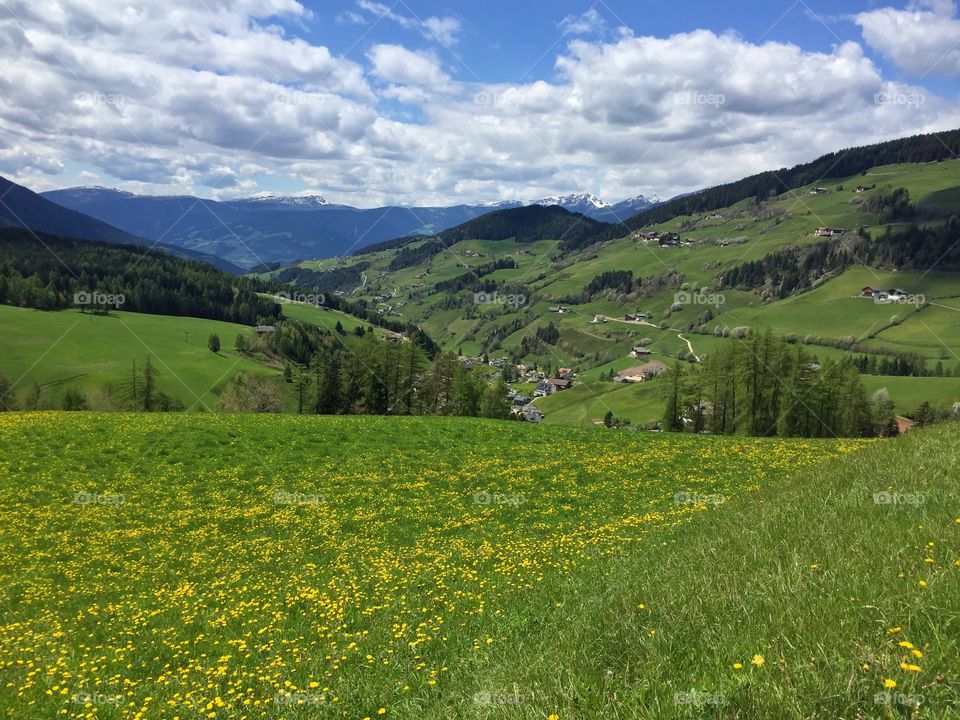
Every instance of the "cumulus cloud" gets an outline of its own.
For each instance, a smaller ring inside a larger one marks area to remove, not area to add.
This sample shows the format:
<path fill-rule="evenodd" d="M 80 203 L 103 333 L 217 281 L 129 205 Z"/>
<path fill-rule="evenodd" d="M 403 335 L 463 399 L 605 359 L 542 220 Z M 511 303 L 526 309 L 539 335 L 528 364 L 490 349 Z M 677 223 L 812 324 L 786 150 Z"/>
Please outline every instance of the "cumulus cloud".
<path fill-rule="evenodd" d="M 613 201 L 641 194 L 666 196 L 810 159 L 823 152 L 896 136 L 960 126 L 958 107 L 923 88 L 889 80 L 856 43 L 841 44 L 828 52 L 810 52 L 786 43 L 753 44 L 737 36 L 698 31 L 663 38 L 634 36 L 625 32 L 607 41 L 580 36 L 558 52 L 553 79 L 517 84 L 466 83 L 442 65 L 433 51 L 382 43 L 370 45 L 360 62 L 337 56 L 327 48 L 291 35 L 283 27 L 310 20 L 309 12 L 293 0 L 179 0 L 133 7 L 120 0 L 6 0 L 17 12 L 0 18 L 0 173 L 39 190 L 81 183 L 117 185 L 129 191 L 226 197 L 272 191 L 276 186 L 314 188 L 333 201 L 368 206 L 386 203 L 449 204 L 589 191 Z M 400 14 L 398 21 L 426 37 L 428 22 Z M 377 4 L 364 0 L 356 9 L 372 17 Z M 935 12 L 954 11 L 941 2 Z M 915 12 L 934 13 L 930 5 Z"/>
<path fill-rule="evenodd" d="M 911 75 L 918 77 L 933 75 L 960 76 L 960 20 L 956 16 L 957 10 L 956 3 L 951 0 L 929 0 L 925 2 L 913 4 L 903 11 L 888 7 L 858 14 L 854 19 L 861 28 L 865 42 Z"/>
<path fill-rule="evenodd" d="M 388 82 L 406 85 L 442 87 L 449 85 L 450 77 L 443 72 L 436 57 L 432 53 L 412 51 L 402 46 L 393 44 L 381 44 L 373 47 L 368 54 L 373 67 L 374 75 Z"/>

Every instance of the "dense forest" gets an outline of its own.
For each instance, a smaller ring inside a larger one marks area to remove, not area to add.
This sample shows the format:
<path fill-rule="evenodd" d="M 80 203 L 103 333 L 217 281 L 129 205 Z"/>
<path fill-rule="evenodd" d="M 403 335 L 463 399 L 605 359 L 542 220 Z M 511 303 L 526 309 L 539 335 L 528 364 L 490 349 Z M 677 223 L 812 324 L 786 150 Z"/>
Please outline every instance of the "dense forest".
<path fill-rule="evenodd" d="M 338 290 L 351 290 L 361 283 L 361 276 L 371 265 L 367 262 L 361 262 L 345 267 L 340 267 L 325 271 L 318 271 L 296 266 L 287 267 L 274 276 L 274 281 L 299 287 L 308 287 L 323 293 L 334 293 Z"/>
<path fill-rule="evenodd" d="M 204 263 L 179 259 L 164 252 L 136 246 L 118 245 L 38 234 L 15 228 L 1 228 L 0 233 L 0 303 L 44 310 L 54 310 L 80 306 L 85 309 L 103 310 L 105 305 L 133 312 L 214 319 L 249 325 L 274 322 L 280 315 L 280 305 L 257 296 L 268 287 L 259 281 L 235 277 Z M 122 297 L 122 303 L 97 301 L 105 296 Z"/>
<path fill-rule="evenodd" d="M 758 436 L 809 437 L 867 437 L 892 433 L 896 424 L 891 403 L 873 403 L 866 394 L 854 358 L 817 363 L 802 346 L 790 344 L 768 332 L 751 335 L 746 341 L 730 340 L 713 352 L 699 368 L 684 372 L 679 363 L 672 374 L 664 416 L 664 426 L 666 430 Z"/>
<path fill-rule="evenodd" d="M 655 206 L 600 234 L 593 241 L 613 240 L 640 229 L 668 221 L 683 215 L 690 215 L 722 209 L 751 198 L 763 200 L 795 188 L 833 178 L 843 178 L 860 174 L 874 167 L 890 164 L 936 162 L 960 157 L 960 130 L 944 132 L 910 137 L 831 153 L 811 162 L 775 171 L 767 171 L 741 180 L 680 197 Z"/>

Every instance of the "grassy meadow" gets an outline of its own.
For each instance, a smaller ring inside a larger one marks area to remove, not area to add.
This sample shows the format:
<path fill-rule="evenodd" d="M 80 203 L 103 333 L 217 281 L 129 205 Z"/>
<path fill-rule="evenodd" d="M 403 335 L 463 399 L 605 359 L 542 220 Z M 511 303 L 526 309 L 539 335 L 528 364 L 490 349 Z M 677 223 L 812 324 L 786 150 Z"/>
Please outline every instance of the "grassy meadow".
<path fill-rule="evenodd" d="M 0 415 L 0 696 L 0 718 L 560 718 L 702 718 L 908 717 L 947 717 L 959 708 L 960 520 L 955 426 L 944 426 L 894 441 L 802 441 L 594 432 L 470 419 L 37 413 Z"/>
<path fill-rule="evenodd" d="M 193 318 L 153 315 L 120 311 L 101 316 L 70 310 L 51 312 L 0 305 L 0 331 L 5 341 L 0 357 L 0 372 L 15 383 L 15 393 L 22 394 L 35 383 L 41 387 L 41 399 L 55 403 L 67 388 L 75 388 L 86 394 L 99 391 L 107 385 L 119 386 L 130 380 L 134 361 L 141 370 L 148 355 L 157 371 L 159 388 L 191 409 L 211 409 L 217 406 L 217 390 L 240 372 L 253 372 L 265 376 L 279 376 L 279 369 L 272 369 L 234 351 L 236 335 L 253 338 L 253 328 L 230 323 Z M 207 340 L 212 333 L 221 339 L 221 352 L 214 354 L 207 348 Z"/>

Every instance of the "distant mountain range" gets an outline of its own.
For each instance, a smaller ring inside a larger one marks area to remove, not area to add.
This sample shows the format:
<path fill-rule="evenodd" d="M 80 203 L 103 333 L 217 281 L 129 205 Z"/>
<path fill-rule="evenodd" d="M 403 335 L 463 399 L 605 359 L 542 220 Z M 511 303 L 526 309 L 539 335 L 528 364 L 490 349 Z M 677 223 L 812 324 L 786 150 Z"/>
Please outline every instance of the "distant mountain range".
<path fill-rule="evenodd" d="M 242 269 L 218 257 L 141 237 L 79 212 L 66 208 L 47 199 L 22 186 L 0 177 L 0 226 L 21 227 L 40 233 L 118 244 L 137 245 L 161 249 L 181 258 L 206 262 L 228 272 L 239 274 Z"/>
<path fill-rule="evenodd" d="M 609 206 L 592 195 L 583 194 L 543 199 L 533 202 L 506 202 L 483 205 L 461 205 L 449 207 L 389 207 L 362 209 L 328 203 L 326 199 L 317 195 L 299 197 L 265 196 L 222 202 L 188 196 L 143 196 L 106 188 L 87 187 L 45 192 L 42 197 L 66 208 L 83 213 L 136 236 L 219 257 L 244 268 L 275 262 L 290 263 L 296 260 L 341 256 L 363 247 L 405 236 L 434 234 L 494 211 L 533 205 L 556 205 L 604 222 L 618 222 L 652 206 L 653 202 L 642 197 Z"/>

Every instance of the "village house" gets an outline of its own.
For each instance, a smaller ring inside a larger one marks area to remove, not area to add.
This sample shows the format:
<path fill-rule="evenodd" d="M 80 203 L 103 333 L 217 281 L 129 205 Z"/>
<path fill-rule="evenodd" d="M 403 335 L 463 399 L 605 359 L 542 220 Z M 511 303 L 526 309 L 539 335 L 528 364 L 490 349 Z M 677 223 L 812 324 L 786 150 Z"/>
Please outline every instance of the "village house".
<path fill-rule="evenodd" d="M 574 371 L 570 368 L 558 368 L 558 374 L 559 378 L 570 380 Z"/>
<path fill-rule="evenodd" d="M 546 381 L 548 386 L 555 388 L 553 392 L 557 392 L 569 389 L 572 385 L 572 380 L 561 378 L 553 378 Z"/>
<path fill-rule="evenodd" d="M 591 323 L 594 324 L 601 324 L 607 322 L 606 316 L 599 314 L 595 314 Z"/>
<path fill-rule="evenodd" d="M 274 333 L 276 331 L 276 327 L 271 325 L 269 326 L 262 325 L 254 328 L 255 334 L 261 337 Z"/>
<path fill-rule="evenodd" d="M 677 247 L 680 243 L 679 235 L 675 233 L 663 233 L 658 239 L 658 243 L 660 247 Z"/>
<path fill-rule="evenodd" d="M 629 356 L 634 358 L 641 357 L 649 356 L 653 353 L 649 348 L 642 346 L 638 345 L 633 347 Z"/>
<path fill-rule="evenodd" d="M 639 366 L 628 368 L 619 372 L 617 377 L 621 378 L 620 382 L 634 383 L 638 383 L 653 379 L 666 372 L 668 368 L 662 361 L 654 360 Z"/>
<path fill-rule="evenodd" d="M 828 189 L 820 187 L 816 187 L 818 188 L 814 188 L 808 192 L 808 196 L 809 195 L 813 196 L 830 193 Z"/>
<path fill-rule="evenodd" d="M 869 286 L 862 288 L 861 292 L 860 297 L 865 298 L 872 299 L 880 295 L 883 291 L 879 288 Z"/>
<path fill-rule="evenodd" d="M 565 306 L 555 306 L 548 308 L 548 312 L 556 314 L 563 314 L 569 312 L 569 308 Z"/>
<path fill-rule="evenodd" d="M 870 185 L 861 185 L 857 186 L 856 191 L 857 193 L 861 193 L 866 192 L 875 188 L 876 187 L 875 183 Z"/>
<path fill-rule="evenodd" d="M 845 228 L 818 227 L 816 230 L 815 235 L 819 237 L 831 237 L 841 235 L 845 232 Z"/>
<path fill-rule="evenodd" d="M 544 417 L 543 413 L 534 405 L 530 404 L 522 408 L 522 413 L 526 422 L 541 423 Z"/>

